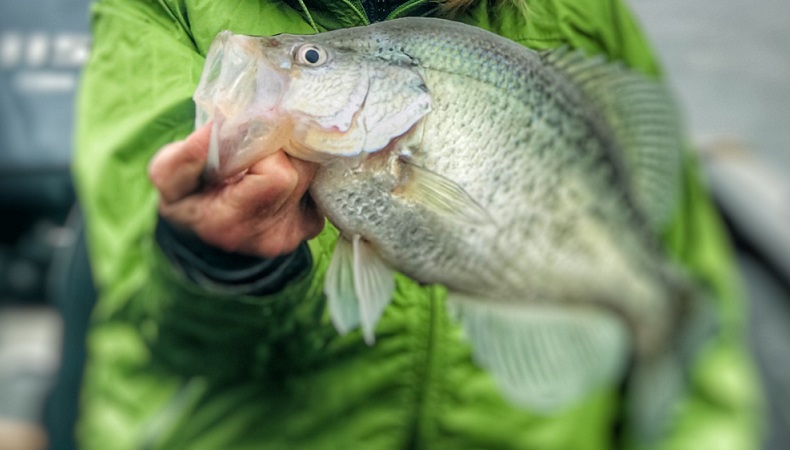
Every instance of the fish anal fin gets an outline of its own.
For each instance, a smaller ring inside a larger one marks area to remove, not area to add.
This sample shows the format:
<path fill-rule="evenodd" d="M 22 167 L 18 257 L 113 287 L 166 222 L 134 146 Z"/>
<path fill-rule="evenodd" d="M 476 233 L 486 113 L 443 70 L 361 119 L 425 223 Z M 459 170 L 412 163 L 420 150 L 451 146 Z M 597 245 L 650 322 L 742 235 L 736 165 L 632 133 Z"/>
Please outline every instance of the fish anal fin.
<path fill-rule="evenodd" d="M 570 406 L 604 386 L 619 381 L 623 376 L 630 352 L 629 333 L 625 324 L 611 312 L 599 309 L 559 305 L 553 306 L 528 306 L 451 293 L 448 298 L 448 306 L 460 321 L 472 347 L 474 360 L 490 373 L 500 387 L 505 398 L 515 405 L 540 414 L 550 414 Z"/>

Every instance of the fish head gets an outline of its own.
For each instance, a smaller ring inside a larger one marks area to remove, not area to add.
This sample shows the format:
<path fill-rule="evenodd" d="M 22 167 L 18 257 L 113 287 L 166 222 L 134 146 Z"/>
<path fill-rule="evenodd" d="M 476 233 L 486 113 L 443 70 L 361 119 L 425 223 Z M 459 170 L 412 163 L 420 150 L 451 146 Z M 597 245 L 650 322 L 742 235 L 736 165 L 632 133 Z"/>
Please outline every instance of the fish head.
<path fill-rule="evenodd" d="M 283 35 L 268 37 L 244 36 L 225 31 L 216 38 L 209 51 L 200 83 L 194 95 L 197 111 L 195 128 L 213 122 L 206 173 L 208 180 L 222 180 L 237 174 L 264 157 L 281 149 L 297 158 L 320 163 L 341 158 L 356 158 L 385 148 L 391 141 L 409 130 L 430 111 L 430 97 L 418 67 L 403 57 L 384 56 L 371 43 L 375 39 L 361 31 L 358 39 L 344 39 L 333 43 L 332 32 L 309 36 Z"/>

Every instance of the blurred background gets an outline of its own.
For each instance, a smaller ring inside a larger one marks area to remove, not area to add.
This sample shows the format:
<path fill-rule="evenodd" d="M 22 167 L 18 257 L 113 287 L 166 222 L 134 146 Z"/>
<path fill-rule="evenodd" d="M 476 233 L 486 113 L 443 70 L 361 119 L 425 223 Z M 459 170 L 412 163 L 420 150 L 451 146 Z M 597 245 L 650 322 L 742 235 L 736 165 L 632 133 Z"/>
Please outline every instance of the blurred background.
<path fill-rule="evenodd" d="M 72 448 L 71 429 L 76 413 L 77 386 L 82 375 L 84 327 L 94 298 L 69 171 L 72 148 L 73 101 L 80 68 L 89 55 L 88 0 L 33 0 L 0 3 L 0 450 L 13 449 Z M 750 320 L 750 344 L 767 392 L 769 421 L 765 449 L 785 449 L 790 443 L 790 175 L 790 43 L 790 1 L 764 0 L 758 4 L 745 0 L 629 0 L 665 68 L 669 80 L 681 99 L 690 133 L 702 157 L 709 184 L 737 245 L 738 262 L 748 297 Z"/>
<path fill-rule="evenodd" d="M 727 222 L 736 244 L 738 262 L 748 300 L 750 345 L 764 383 L 770 427 L 764 448 L 774 450 L 790 448 L 790 30 L 790 2 L 783 0 L 752 2 L 745 0 L 629 0 L 652 44 L 660 56 L 669 80 L 684 108 L 690 134 L 702 156 L 711 190 Z"/>
<path fill-rule="evenodd" d="M 0 450 L 44 449 L 47 441 L 42 424 L 46 421 L 52 431 L 52 448 L 71 448 L 73 443 L 70 439 L 84 352 L 81 335 L 92 300 L 88 268 L 81 253 L 79 214 L 71 214 L 75 199 L 68 173 L 72 150 L 73 101 L 80 69 L 89 54 L 88 0 L 32 0 L 28 2 L 0 1 Z M 85 288 L 88 293 L 76 293 L 75 289 Z"/>

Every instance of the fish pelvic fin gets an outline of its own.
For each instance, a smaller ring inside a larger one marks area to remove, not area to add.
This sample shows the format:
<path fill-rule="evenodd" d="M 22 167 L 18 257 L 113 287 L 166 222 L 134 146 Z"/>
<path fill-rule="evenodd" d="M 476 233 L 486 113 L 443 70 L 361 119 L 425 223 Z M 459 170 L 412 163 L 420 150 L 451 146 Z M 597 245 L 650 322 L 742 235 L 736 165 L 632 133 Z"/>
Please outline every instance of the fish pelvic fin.
<path fill-rule="evenodd" d="M 365 342 L 369 345 L 375 344 L 375 328 L 385 309 L 390 302 L 395 288 L 394 273 L 378 255 L 373 248 L 358 235 L 354 235 L 351 242 L 343 238 L 339 238 L 326 275 L 325 288 L 331 319 L 339 333 L 345 334 L 361 326 Z"/>
<path fill-rule="evenodd" d="M 353 250 L 351 242 L 341 237 L 337 241 L 326 275 L 324 287 L 331 319 L 336 329 L 341 335 L 345 335 L 359 326 L 360 320 L 359 302 L 357 298 L 354 286 L 354 277 Z"/>

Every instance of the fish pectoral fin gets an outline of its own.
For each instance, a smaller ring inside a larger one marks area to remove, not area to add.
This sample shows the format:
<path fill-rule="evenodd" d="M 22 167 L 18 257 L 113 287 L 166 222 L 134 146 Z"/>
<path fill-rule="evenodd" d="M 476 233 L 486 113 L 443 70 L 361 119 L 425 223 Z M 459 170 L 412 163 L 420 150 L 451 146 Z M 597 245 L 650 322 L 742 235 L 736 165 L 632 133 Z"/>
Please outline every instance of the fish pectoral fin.
<path fill-rule="evenodd" d="M 393 272 L 375 252 L 359 235 L 355 235 L 351 242 L 341 237 L 337 242 L 330 264 L 327 270 L 324 290 L 327 297 L 328 306 L 332 322 L 340 334 L 346 334 L 361 325 L 365 342 L 369 345 L 375 344 L 375 328 L 386 307 L 390 302 L 395 288 Z"/>
<path fill-rule="evenodd" d="M 354 256 L 351 242 L 341 237 L 337 242 L 326 275 L 324 289 L 327 299 L 331 319 L 339 334 L 344 335 L 356 328 L 360 325 L 360 318 L 359 303 L 354 286 Z"/>
<path fill-rule="evenodd" d="M 549 305 L 528 307 L 452 293 L 448 297 L 448 307 L 460 321 L 473 348 L 473 357 L 478 364 L 490 372 L 510 402 L 537 413 L 548 414 L 569 406 L 607 384 L 616 382 L 623 377 L 630 351 L 628 327 L 610 311 L 574 306 Z"/>
<path fill-rule="evenodd" d="M 395 288 L 394 273 L 363 238 L 356 234 L 353 238 L 353 257 L 354 289 L 359 302 L 359 313 L 365 342 L 369 345 L 375 344 L 375 327 L 386 307 L 390 303 Z"/>
<path fill-rule="evenodd" d="M 441 175 L 411 163 L 409 158 L 403 156 L 400 161 L 408 167 L 406 182 L 397 188 L 395 194 L 405 197 L 431 211 L 466 224 L 494 224 L 493 219 L 483 207 L 476 201 L 459 185 L 453 181 Z"/>

